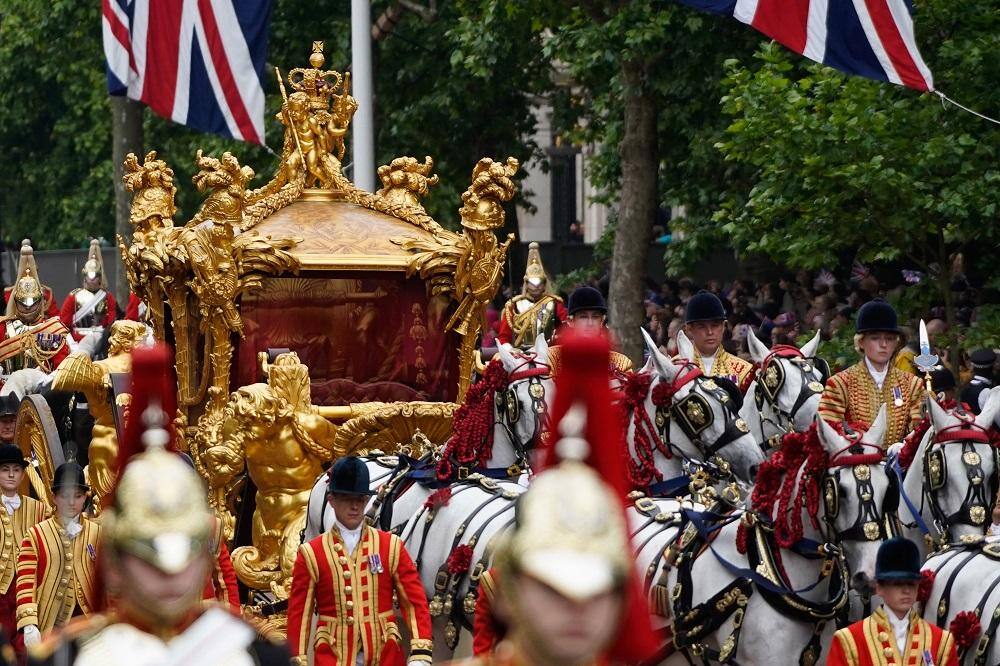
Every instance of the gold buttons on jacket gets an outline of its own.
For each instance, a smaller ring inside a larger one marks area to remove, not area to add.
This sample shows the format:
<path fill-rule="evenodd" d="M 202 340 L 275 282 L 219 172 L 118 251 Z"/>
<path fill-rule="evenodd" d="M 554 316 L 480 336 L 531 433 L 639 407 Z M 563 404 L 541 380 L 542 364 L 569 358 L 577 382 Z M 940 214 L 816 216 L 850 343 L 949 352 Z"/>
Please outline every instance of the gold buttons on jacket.
<path fill-rule="evenodd" d="M 338 560 L 341 565 L 347 564 L 348 561 L 346 557 L 342 556 Z"/>
<path fill-rule="evenodd" d="M 345 579 L 350 579 L 352 575 L 351 571 L 347 570 L 348 571 L 344 571 L 343 575 Z"/>
<path fill-rule="evenodd" d="M 350 594 L 352 592 L 352 588 L 351 585 L 346 585 L 344 589 L 344 590 L 346 594 Z"/>

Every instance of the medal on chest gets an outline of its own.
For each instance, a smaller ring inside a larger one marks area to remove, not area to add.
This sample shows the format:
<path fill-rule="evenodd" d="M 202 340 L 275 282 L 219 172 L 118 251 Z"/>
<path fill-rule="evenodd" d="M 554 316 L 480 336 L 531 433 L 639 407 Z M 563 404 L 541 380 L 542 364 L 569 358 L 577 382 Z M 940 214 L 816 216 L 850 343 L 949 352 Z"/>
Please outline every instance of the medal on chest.
<path fill-rule="evenodd" d="M 935 664 L 930 651 L 925 649 L 922 656 L 923 657 L 922 662 L 923 666 L 935 666 Z"/>
<path fill-rule="evenodd" d="M 901 387 L 897 386 L 892 387 L 893 404 L 897 407 L 903 406 L 903 396 Z"/>
<path fill-rule="evenodd" d="M 380 554 L 376 553 L 368 556 L 369 570 L 374 574 L 379 574 L 384 572 L 384 570 Z"/>

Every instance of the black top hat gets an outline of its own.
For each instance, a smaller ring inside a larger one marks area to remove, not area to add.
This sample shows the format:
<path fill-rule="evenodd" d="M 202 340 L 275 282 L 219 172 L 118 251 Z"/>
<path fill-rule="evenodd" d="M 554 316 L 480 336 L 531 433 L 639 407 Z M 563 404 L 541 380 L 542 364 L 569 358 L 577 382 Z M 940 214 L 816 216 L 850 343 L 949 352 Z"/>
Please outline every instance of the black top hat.
<path fill-rule="evenodd" d="M 916 581 L 921 579 L 921 558 L 917 545 L 911 540 L 900 537 L 885 540 L 879 548 L 876 559 L 875 576 L 876 581 Z"/>
<path fill-rule="evenodd" d="M 568 314 L 573 315 L 577 312 L 584 310 L 595 310 L 603 313 L 607 313 L 607 306 L 604 298 L 599 290 L 589 286 L 584 286 L 576 288 L 570 295 L 568 302 Z"/>
<path fill-rule="evenodd" d="M 0 444 L 0 465 L 7 464 L 17 464 L 27 468 L 28 463 L 19 447 L 10 443 Z"/>
<path fill-rule="evenodd" d="M 0 396 L 0 416 L 5 416 L 16 415 L 19 407 L 20 401 L 17 395 L 13 393 L 4 396 Z"/>
<path fill-rule="evenodd" d="M 996 354 L 992 349 L 985 348 L 972 351 L 969 355 L 969 359 L 974 367 L 986 369 L 992 369 L 992 368 L 996 361 Z"/>
<path fill-rule="evenodd" d="M 717 321 L 726 319 L 726 312 L 721 300 L 713 293 L 703 290 L 701 290 L 690 298 L 687 303 L 685 309 L 685 324 L 694 322 L 705 321 Z"/>
<path fill-rule="evenodd" d="M 62 488 L 75 487 L 80 489 L 85 492 L 89 492 L 90 488 L 86 481 L 83 468 L 77 462 L 67 462 L 58 466 L 55 472 L 52 488 L 54 493 L 58 493 Z"/>
<path fill-rule="evenodd" d="M 900 333 L 897 320 L 897 315 L 891 304 L 880 298 L 876 298 L 862 305 L 858 311 L 856 323 L 856 333 L 877 332 L 887 332 Z"/>
<path fill-rule="evenodd" d="M 376 493 L 370 489 L 370 476 L 367 467 L 357 456 L 343 456 L 337 460 L 328 473 L 328 493 L 333 494 L 370 496 Z"/>

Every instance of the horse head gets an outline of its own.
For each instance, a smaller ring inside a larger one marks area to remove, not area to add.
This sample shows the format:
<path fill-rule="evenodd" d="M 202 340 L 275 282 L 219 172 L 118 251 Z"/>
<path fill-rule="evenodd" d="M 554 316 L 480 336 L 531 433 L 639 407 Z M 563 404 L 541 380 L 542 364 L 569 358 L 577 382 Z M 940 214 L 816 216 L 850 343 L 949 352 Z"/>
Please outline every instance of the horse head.
<path fill-rule="evenodd" d="M 548 419 L 548 407 L 554 396 L 554 383 L 551 377 L 548 348 L 544 336 L 538 335 L 532 350 L 528 352 L 507 349 L 504 345 L 498 347 L 497 354 L 507 375 L 507 386 L 496 390 L 494 397 L 494 422 L 495 426 L 494 445 L 489 467 L 507 467 L 520 460 L 525 461 L 528 454 L 536 445 Z"/>
<path fill-rule="evenodd" d="M 670 452 L 686 460 L 704 461 L 716 456 L 729 465 L 739 479 L 752 483 L 758 465 L 764 461 L 762 450 L 754 440 L 745 421 L 739 415 L 739 403 L 743 400 L 737 386 L 727 379 L 703 377 L 696 366 L 687 362 L 676 364 L 660 352 L 647 333 L 643 331 L 650 356 L 642 372 L 649 372 L 653 376 L 644 404 L 648 418 L 654 422 L 660 439 Z"/>
<path fill-rule="evenodd" d="M 820 332 L 800 348 L 779 344 L 770 349 L 750 330 L 748 334 L 748 345 L 751 356 L 757 366 L 754 379 L 747 391 L 746 399 L 740 413 L 749 425 L 753 434 L 765 451 L 772 450 L 784 434 L 791 431 L 802 432 L 808 429 L 817 411 L 826 380 L 830 373 L 829 365 L 816 355 L 820 340 Z"/>
<path fill-rule="evenodd" d="M 815 419 L 819 441 L 828 456 L 821 487 L 823 519 L 827 541 L 839 544 L 853 574 L 852 581 L 853 587 L 864 595 L 874 592 L 874 575 L 876 554 L 882 541 L 899 533 L 898 517 L 899 491 L 896 476 L 886 465 L 883 441 L 887 428 L 887 416 L 884 404 L 867 432 L 855 431 L 845 424 L 843 432 L 839 432 L 817 415 Z"/>
<path fill-rule="evenodd" d="M 993 389 L 981 413 L 977 416 L 958 408 L 946 411 L 933 397 L 928 396 L 927 401 L 933 432 L 916 455 L 913 465 L 922 464 L 922 474 L 924 499 L 941 538 L 947 541 L 956 540 L 967 534 L 981 535 L 990 517 L 991 508 L 998 489 L 998 472 L 1000 468 L 1000 455 L 991 441 L 989 430 L 1000 413 L 1000 390 Z"/>

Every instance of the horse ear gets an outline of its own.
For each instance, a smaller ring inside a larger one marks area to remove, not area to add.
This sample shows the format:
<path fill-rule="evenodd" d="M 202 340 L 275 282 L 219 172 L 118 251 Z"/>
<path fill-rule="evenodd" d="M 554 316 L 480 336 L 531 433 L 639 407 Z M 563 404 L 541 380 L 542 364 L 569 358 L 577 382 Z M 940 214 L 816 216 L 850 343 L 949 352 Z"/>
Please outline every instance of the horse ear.
<path fill-rule="evenodd" d="M 987 430 L 991 428 L 1000 415 L 1000 386 L 991 389 L 981 412 L 975 419 L 976 424 Z"/>
<path fill-rule="evenodd" d="M 676 374 L 677 369 L 673 362 L 662 353 L 644 328 L 640 328 L 649 353 L 649 357 L 646 365 L 652 364 L 652 368 L 661 376 L 672 380 Z"/>
<path fill-rule="evenodd" d="M 886 406 L 884 403 L 880 408 L 876 417 L 866 433 L 864 439 L 865 443 L 871 444 L 884 447 L 885 444 L 892 444 L 895 442 L 883 442 L 887 431 L 888 420 Z"/>
<path fill-rule="evenodd" d="M 548 364 L 549 360 L 549 348 L 546 340 L 544 334 L 539 333 L 536 337 L 534 347 L 536 359 L 539 363 Z"/>
<path fill-rule="evenodd" d="M 832 426 L 831 426 L 817 413 L 814 419 L 816 426 L 819 440 L 827 452 L 832 453 L 842 448 L 841 437 Z"/>
<path fill-rule="evenodd" d="M 512 348 L 506 343 L 497 346 L 497 354 L 500 358 L 503 365 L 506 371 L 509 372 L 513 370 L 517 363 L 511 350 Z"/>
<path fill-rule="evenodd" d="M 770 354 L 770 350 L 764 343 L 760 341 L 754 333 L 751 327 L 747 327 L 747 335 L 748 347 L 752 360 L 759 364 Z"/>
<path fill-rule="evenodd" d="M 694 361 L 696 357 L 695 349 L 693 344 L 682 329 L 680 329 L 677 334 L 677 343 L 679 356 L 688 360 Z"/>
<path fill-rule="evenodd" d="M 821 338 L 821 334 L 819 330 L 817 330 L 813 338 L 801 347 L 800 351 L 804 357 L 810 358 L 816 356 Z"/>
<path fill-rule="evenodd" d="M 936 431 L 938 431 L 951 424 L 952 420 L 958 421 L 941 407 L 933 395 L 928 394 L 926 398 L 931 421 Z"/>

